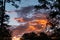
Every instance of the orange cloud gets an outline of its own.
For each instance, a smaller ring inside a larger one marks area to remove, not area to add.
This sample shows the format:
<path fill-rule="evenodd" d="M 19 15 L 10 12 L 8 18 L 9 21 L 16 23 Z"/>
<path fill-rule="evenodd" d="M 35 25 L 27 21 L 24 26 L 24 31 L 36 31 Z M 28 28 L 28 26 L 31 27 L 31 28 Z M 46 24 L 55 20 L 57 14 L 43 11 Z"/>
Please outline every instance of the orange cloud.
<path fill-rule="evenodd" d="M 17 20 L 19 22 L 24 22 L 24 19 L 22 18 L 15 18 L 15 20 Z"/>

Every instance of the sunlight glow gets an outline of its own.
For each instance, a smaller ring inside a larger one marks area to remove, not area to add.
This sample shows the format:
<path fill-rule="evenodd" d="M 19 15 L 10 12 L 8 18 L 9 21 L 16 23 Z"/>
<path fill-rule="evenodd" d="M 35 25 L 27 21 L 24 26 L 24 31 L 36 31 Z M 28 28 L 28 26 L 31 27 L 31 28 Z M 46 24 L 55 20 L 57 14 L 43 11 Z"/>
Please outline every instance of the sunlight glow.
<path fill-rule="evenodd" d="M 20 40 L 20 37 L 12 37 L 12 40 Z"/>

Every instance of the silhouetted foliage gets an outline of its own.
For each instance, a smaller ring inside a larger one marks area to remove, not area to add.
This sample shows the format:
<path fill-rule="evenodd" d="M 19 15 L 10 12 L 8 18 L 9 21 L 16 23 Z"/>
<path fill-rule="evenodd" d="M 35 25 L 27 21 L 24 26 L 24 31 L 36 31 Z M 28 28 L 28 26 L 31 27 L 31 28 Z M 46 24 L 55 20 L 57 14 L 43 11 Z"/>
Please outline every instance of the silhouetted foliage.
<path fill-rule="evenodd" d="M 40 36 L 40 40 L 50 40 L 52 39 L 48 36 L 46 35 L 48 34 L 46 34 L 42 32 L 41 31 L 39 38 Z"/>
<path fill-rule="evenodd" d="M 4 1 L 3 0 L 0 0 L 0 40 L 12 40 L 12 38 L 11 38 L 11 31 L 8 29 L 9 25 L 8 25 L 9 19 L 10 18 L 9 15 L 5 14 L 5 3 L 7 3 L 7 2 L 9 3 L 12 2 L 12 5 L 15 6 L 17 9 L 19 6 L 14 2 L 19 1 L 20 2 L 21 0 L 4 0 Z M 4 2 L 4 3 L 3 3 Z M 4 5 L 3 5 L 4 4 Z"/>
<path fill-rule="evenodd" d="M 38 10 L 43 8 L 46 9 L 50 9 L 44 4 L 40 6 L 38 5 L 36 5 L 33 7 L 37 9 L 35 10 Z"/>
<path fill-rule="evenodd" d="M 9 17 L 6 13 L 5 15 L 5 5 L 2 4 L 4 4 L 3 1 L 4 0 L 0 1 L 0 40 L 11 40 L 11 31 L 8 29 L 7 29 L 9 25 L 7 24 L 9 19 Z"/>
<path fill-rule="evenodd" d="M 42 3 L 46 1 L 47 0 L 38 0 L 39 3 Z"/>
<path fill-rule="evenodd" d="M 49 14 L 49 18 L 52 19 L 52 23 L 51 23 L 52 26 L 53 27 L 54 24 L 54 27 L 56 26 L 57 23 L 56 23 L 56 21 L 53 20 L 53 18 L 56 18 L 57 15 L 60 15 L 60 1 L 59 0 L 38 0 L 39 3 L 41 4 L 37 6 L 35 6 L 36 10 L 42 9 L 43 8 L 43 9 L 50 9 L 51 10 Z M 49 5 L 47 6 L 47 5 Z M 55 22 L 53 23 L 53 22 Z M 52 3 L 53 2 L 53 3 Z M 49 7 L 48 6 L 49 6 Z"/>
<path fill-rule="evenodd" d="M 29 33 L 27 33 L 22 36 L 23 39 L 26 40 L 51 40 L 50 36 L 49 38 L 45 33 L 40 33 L 40 35 L 38 35 L 33 32 Z"/>
<path fill-rule="evenodd" d="M 12 6 L 15 6 L 17 8 L 20 6 L 15 3 L 16 1 L 21 2 L 21 0 L 7 0 L 5 1 L 9 3 L 12 2 Z"/>
<path fill-rule="evenodd" d="M 43 32 L 39 32 L 41 33 L 38 35 L 34 33 L 27 33 L 23 34 L 22 39 L 25 40 L 58 40 L 59 39 L 60 40 L 60 33 L 58 32 L 56 32 L 52 34 L 49 36 Z"/>
<path fill-rule="evenodd" d="M 36 35 L 33 31 L 32 33 L 27 33 L 22 36 L 23 39 L 26 40 L 36 40 L 37 33 Z"/>
<path fill-rule="evenodd" d="M 59 12 L 53 12 L 55 11 L 51 12 L 50 17 L 52 18 L 56 17 L 57 14 L 58 16 Z"/>

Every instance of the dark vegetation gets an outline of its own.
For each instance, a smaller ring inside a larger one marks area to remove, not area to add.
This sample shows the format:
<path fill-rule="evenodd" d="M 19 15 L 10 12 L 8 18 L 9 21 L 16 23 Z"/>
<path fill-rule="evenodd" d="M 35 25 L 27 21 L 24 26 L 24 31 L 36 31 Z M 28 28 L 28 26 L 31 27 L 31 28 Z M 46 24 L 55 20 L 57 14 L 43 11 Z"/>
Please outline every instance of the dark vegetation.
<path fill-rule="evenodd" d="M 42 32 L 38 34 L 40 35 L 35 34 L 37 33 L 32 32 L 30 33 L 25 33 L 22 37 L 21 39 L 24 40 L 60 40 L 60 33 L 55 32 L 54 34 L 48 36 L 48 35 Z"/>
<path fill-rule="evenodd" d="M 5 10 L 6 12 L 5 7 L 5 3 L 7 2 L 9 2 L 7 3 L 12 2 L 12 5 L 16 7 L 17 9 L 18 7 L 17 3 L 16 5 L 15 2 L 16 1 L 21 1 L 19 0 L 12 1 L 14 0 L 3 0 L 5 1 L 1 0 L 0 1 L 0 40 L 12 40 L 11 37 L 11 31 L 7 28 L 11 26 L 9 24 L 8 26 L 9 18 L 10 18 L 9 15 L 5 14 Z"/>

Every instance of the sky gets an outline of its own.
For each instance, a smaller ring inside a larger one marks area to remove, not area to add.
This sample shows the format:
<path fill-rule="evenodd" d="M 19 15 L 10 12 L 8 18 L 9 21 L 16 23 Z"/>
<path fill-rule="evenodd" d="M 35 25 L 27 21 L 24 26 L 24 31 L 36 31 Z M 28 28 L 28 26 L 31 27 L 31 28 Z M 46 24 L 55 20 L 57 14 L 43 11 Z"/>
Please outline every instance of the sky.
<path fill-rule="evenodd" d="M 49 13 L 51 10 L 50 9 L 42 9 L 35 12 L 33 17 L 32 17 L 32 14 L 33 14 L 33 7 L 34 5 L 39 5 L 38 0 L 21 0 L 21 3 L 18 2 L 15 2 L 16 4 L 19 5 L 19 8 L 16 8 L 10 4 L 12 4 L 11 2 L 10 3 L 6 3 L 6 8 L 5 9 L 7 11 L 6 14 L 8 14 L 10 16 L 10 19 L 9 19 L 9 25 L 13 25 L 12 29 L 13 29 L 13 35 L 19 35 L 21 33 L 21 34 L 26 32 L 35 31 L 38 30 L 39 31 L 41 29 L 45 31 L 45 27 L 46 27 L 45 25 L 46 25 L 47 22 L 49 22 L 46 17 L 49 17 L 47 13 Z M 16 21 L 14 18 L 18 18 L 21 17 L 21 16 L 25 18 L 25 20 L 24 23 L 26 23 L 26 24 L 22 25 L 23 23 L 21 25 L 20 22 Z M 36 20 L 38 23 L 37 25 L 35 23 Z M 17 9 L 19 12 L 17 12 Z M 27 18 L 30 18 L 30 19 L 27 19 Z M 40 22 L 40 25 L 39 25 L 39 22 Z M 14 25 L 17 25 L 17 26 L 14 26 Z M 13 28 L 16 28 L 16 29 L 13 29 Z M 49 5 L 47 5 L 49 7 Z M 31 24 L 30 22 L 32 22 Z M 32 27 L 31 25 L 33 25 Z M 28 14 L 28 13 L 30 13 Z M 28 17 L 26 18 L 26 17 Z M 39 17 L 37 18 L 37 17 Z M 28 20 L 30 20 L 28 21 Z M 43 25 L 43 24 L 45 24 Z M 41 27 L 43 27 L 41 28 Z M 20 13 L 21 13 L 21 14 Z M 46 13 L 46 14 L 45 13 Z M 28 15 L 28 16 L 27 16 Z M 31 18 L 30 17 L 31 17 Z M 37 19 L 38 19 L 38 20 Z M 26 20 L 27 20 L 27 21 Z M 26 22 L 25 22 L 26 21 Z M 48 27 L 48 26 L 47 27 Z M 48 30 L 48 29 L 47 29 Z"/>
<path fill-rule="evenodd" d="M 21 3 L 17 2 L 15 2 L 18 6 L 19 4 L 19 8 L 16 8 L 10 4 L 13 4 L 10 2 L 11 3 L 6 3 L 5 10 L 10 11 L 14 11 L 12 12 L 6 12 L 10 17 L 9 21 L 9 25 L 19 25 L 19 23 L 15 20 L 13 19 L 19 16 L 17 14 L 14 10 L 19 10 L 23 7 L 25 7 L 37 5 L 39 4 L 38 1 L 39 0 L 21 0 Z"/>

